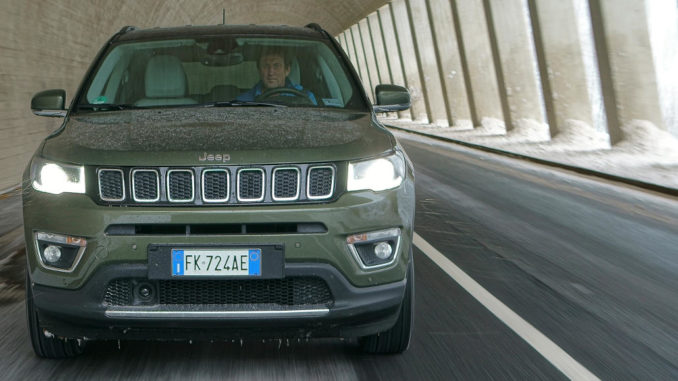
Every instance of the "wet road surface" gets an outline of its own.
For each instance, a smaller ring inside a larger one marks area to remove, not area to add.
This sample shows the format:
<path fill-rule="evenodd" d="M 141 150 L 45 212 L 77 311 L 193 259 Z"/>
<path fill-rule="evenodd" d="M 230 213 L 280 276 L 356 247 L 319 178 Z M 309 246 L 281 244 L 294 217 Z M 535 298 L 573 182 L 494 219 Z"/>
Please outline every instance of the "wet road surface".
<path fill-rule="evenodd" d="M 417 211 L 415 229 L 419 235 L 501 301 L 601 379 L 678 379 L 678 201 L 670 198 L 487 154 L 398 133 L 398 137 L 414 163 L 417 177 Z M 0 379 L 48 379 L 96 378 L 111 379 L 203 379 L 226 378 L 251 379 L 475 379 L 564 379 L 564 375 L 543 356 L 472 297 L 420 250 L 415 248 L 416 303 L 414 340 L 408 352 L 397 356 L 364 356 L 353 340 L 265 341 L 190 343 L 121 342 L 94 343 L 86 354 L 73 360 L 39 360 L 33 354 L 26 329 L 22 282 L 24 257 L 20 215 L 20 199 L 16 195 L 0 201 L 3 222 L 0 226 L 0 325 L 3 334 L 0 346 Z"/>

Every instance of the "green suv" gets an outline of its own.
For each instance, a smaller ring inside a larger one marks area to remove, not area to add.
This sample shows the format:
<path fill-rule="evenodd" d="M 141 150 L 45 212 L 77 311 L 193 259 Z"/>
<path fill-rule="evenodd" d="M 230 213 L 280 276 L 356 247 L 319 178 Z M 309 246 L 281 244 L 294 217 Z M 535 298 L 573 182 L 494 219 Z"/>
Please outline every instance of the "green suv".
<path fill-rule="evenodd" d="M 334 38 L 314 23 L 303 28 L 280 26 L 193 26 L 139 30 L 127 26 L 110 39 L 97 56 L 67 110 L 64 90 L 47 90 L 33 96 L 31 108 L 39 116 L 65 117 L 63 125 L 42 142 L 24 173 L 23 207 L 27 254 L 26 301 L 28 323 L 33 349 L 41 357 L 56 358 L 79 355 L 90 340 L 223 340 L 247 337 L 274 338 L 356 337 L 369 353 L 400 353 L 408 347 L 412 331 L 414 281 L 412 242 L 415 200 L 413 167 L 392 134 L 377 121 L 374 113 L 404 110 L 411 104 L 407 89 L 393 85 L 378 85 L 375 90 L 376 106 L 370 103 L 351 64 Z"/>

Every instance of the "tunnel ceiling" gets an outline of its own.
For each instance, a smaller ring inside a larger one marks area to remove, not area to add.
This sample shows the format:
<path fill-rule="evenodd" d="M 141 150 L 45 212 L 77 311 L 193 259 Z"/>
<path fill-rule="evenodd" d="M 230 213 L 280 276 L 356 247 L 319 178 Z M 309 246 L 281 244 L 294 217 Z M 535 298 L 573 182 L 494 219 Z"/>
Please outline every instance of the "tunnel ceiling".
<path fill-rule="evenodd" d="M 199 20 L 201 24 L 209 24 L 222 23 L 222 9 L 226 9 L 226 23 L 231 24 L 265 24 L 302 26 L 312 22 L 318 23 L 332 35 L 336 35 L 365 17 L 386 3 L 386 0 L 345 0 L 339 1 L 317 0 L 256 0 L 252 1 L 232 0 L 225 1 L 212 1 L 202 2 L 184 1 L 182 5 L 187 16 L 193 20 Z M 163 14 L 163 2 L 159 1 L 156 8 L 159 14 Z M 159 19 L 159 25 L 166 24 Z M 169 18 L 176 19 L 165 13 Z M 152 25 L 139 25 L 147 27 Z"/>

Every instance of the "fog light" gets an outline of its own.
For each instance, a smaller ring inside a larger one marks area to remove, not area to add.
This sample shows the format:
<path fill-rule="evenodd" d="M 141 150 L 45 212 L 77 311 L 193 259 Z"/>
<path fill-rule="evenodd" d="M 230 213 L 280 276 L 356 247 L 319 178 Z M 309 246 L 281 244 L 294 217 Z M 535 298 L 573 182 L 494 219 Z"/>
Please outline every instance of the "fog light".
<path fill-rule="evenodd" d="M 374 246 L 374 252 L 377 257 L 381 259 L 387 259 L 392 253 L 392 249 L 391 245 L 386 242 L 381 242 Z"/>
<path fill-rule="evenodd" d="M 67 272 L 72 272 L 85 251 L 88 241 L 84 238 L 44 232 L 36 232 L 34 236 L 36 253 L 38 256 L 43 267 L 53 270 Z"/>
<path fill-rule="evenodd" d="M 351 235 L 346 238 L 346 242 L 349 250 L 363 270 L 371 270 L 391 265 L 396 261 L 399 249 L 401 231 L 398 227 L 379 231 L 368 232 Z"/>
<path fill-rule="evenodd" d="M 61 257 L 61 251 L 59 247 L 52 245 L 50 245 L 45 248 L 44 253 L 45 260 L 51 263 L 54 263 L 58 261 Z"/>

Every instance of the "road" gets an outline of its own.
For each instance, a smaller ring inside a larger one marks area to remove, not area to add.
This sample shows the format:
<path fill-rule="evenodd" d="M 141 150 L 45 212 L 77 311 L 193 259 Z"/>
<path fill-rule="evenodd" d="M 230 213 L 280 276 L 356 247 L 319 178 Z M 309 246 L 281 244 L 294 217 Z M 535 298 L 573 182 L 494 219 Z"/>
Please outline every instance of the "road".
<path fill-rule="evenodd" d="M 415 165 L 417 193 L 416 233 L 500 301 L 594 375 L 602 379 L 678 379 L 678 200 L 665 196 L 398 132 L 397 136 Z M 415 249 L 416 298 L 415 335 L 410 349 L 400 356 L 373 356 L 361 354 L 355 341 L 332 339 L 287 342 L 265 341 L 190 343 L 118 342 L 95 343 L 87 354 L 76 359 L 60 361 L 38 360 L 31 351 L 24 317 L 23 294 L 20 283 L 23 251 L 20 242 L 20 220 L 14 225 L 5 221 L 0 261 L 0 324 L 3 334 L 0 349 L 0 378 L 173 379 L 353 379 L 376 380 L 409 379 L 566 379 L 565 375 L 553 364 L 555 355 L 534 347 L 474 298 L 419 248 Z M 19 214 L 19 197 L 0 200 L 3 216 Z"/>

